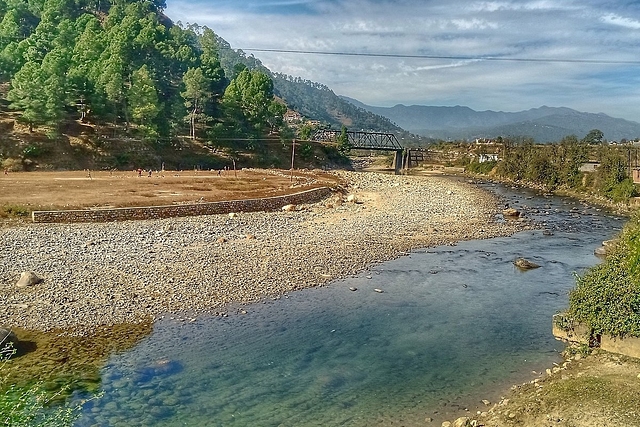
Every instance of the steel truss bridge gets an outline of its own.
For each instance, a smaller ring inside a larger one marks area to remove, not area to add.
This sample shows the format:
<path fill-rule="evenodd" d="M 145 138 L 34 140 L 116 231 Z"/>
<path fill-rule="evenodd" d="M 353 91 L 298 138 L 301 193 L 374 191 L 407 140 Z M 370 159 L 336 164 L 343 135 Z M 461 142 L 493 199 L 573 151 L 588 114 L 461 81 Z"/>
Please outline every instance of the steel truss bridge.
<path fill-rule="evenodd" d="M 394 151 L 394 158 L 393 165 L 397 175 L 402 169 L 410 167 L 412 158 L 411 151 L 403 147 L 399 142 L 394 134 L 390 133 L 356 131 L 347 131 L 348 145 L 353 149 L 377 150 L 390 151 Z M 337 143 L 342 131 L 336 130 L 319 130 L 313 135 L 312 140 L 318 142 L 324 142 Z"/>
<path fill-rule="evenodd" d="M 398 141 L 395 135 L 390 133 L 355 131 L 347 131 L 348 143 L 352 149 L 361 149 L 380 150 L 402 152 L 404 148 Z M 324 130 L 318 130 L 313 136 L 311 140 L 321 142 L 330 142 L 337 143 L 341 134 L 340 130 Z"/>

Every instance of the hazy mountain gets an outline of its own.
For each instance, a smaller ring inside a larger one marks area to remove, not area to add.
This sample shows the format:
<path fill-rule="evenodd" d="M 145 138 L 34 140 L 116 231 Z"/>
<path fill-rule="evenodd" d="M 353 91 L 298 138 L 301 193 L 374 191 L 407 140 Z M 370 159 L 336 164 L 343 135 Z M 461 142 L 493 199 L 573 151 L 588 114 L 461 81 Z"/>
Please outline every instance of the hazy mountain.
<path fill-rule="evenodd" d="M 608 140 L 632 139 L 640 137 L 640 123 L 611 117 L 605 114 L 586 113 L 563 107 L 541 107 L 519 112 L 477 111 L 463 106 L 445 107 L 412 105 L 414 106 L 397 105 L 393 107 L 377 107 L 369 106 L 351 98 L 342 97 L 357 106 L 388 118 L 399 126 L 411 132 L 428 137 L 442 139 L 469 139 L 478 137 L 521 136 L 533 137 L 536 142 L 549 142 L 558 141 L 565 136 L 573 134 L 582 139 L 591 129 L 600 129 Z"/>

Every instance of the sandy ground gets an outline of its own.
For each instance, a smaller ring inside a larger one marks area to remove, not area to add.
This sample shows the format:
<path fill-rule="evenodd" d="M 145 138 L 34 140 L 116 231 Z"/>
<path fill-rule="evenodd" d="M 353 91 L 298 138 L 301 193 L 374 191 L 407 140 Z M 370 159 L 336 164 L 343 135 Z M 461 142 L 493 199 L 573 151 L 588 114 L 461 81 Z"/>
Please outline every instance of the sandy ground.
<path fill-rule="evenodd" d="M 298 192 L 302 190 L 325 186 L 332 187 L 340 183 L 336 176 L 320 171 L 296 171 L 292 175 L 288 171 L 270 170 L 244 170 L 198 171 L 106 171 L 33 172 L 10 172 L 6 174 L 0 173 L 0 207 L 20 207 L 30 210 L 71 209 L 90 207 L 116 207 L 162 205 L 204 201 L 208 202 L 278 196 Z"/>

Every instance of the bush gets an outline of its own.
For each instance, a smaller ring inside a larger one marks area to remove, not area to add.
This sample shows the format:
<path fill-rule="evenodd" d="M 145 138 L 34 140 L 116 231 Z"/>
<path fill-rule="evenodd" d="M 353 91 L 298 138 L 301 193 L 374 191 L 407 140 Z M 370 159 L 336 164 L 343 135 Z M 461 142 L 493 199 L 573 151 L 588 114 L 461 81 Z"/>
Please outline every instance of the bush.
<path fill-rule="evenodd" d="M 12 158 L 8 158 L 2 161 L 2 168 L 7 170 L 11 172 L 15 172 L 22 171 L 24 168 L 23 164 L 21 159 Z"/>
<path fill-rule="evenodd" d="M 629 223 L 623 232 L 619 242 L 603 264 L 594 267 L 581 277 L 577 277 L 576 287 L 570 292 L 568 316 L 577 322 L 583 323 L 591 329 L 595 335 L 627 336 L 640 337 L 640 217 L 636 215 Z"/>
<path fill-rule="evenodd" d="M 300 147 L 300 157 L 305 161 L 309 161 L 313 159 L 314 151 L 312 145 L 309 143 L 303 143 Z"/>
<path fill-rule="evenodd" d="M 38 157 L 42 154 L 42 150 L 39 146 L 31 144 L 29 145 L 28 145 L 24 148 L 22 153 L 25 158 L 34 158 Z"/>
<path fill-rule="evenodd" d="M 612 200 L 617 203 L 622 202 L 628 202 L 630 198 L 636 196 L 637 194 L 635 184 L 631 180 L 627 178 L 621 182 L 612 185 L 610 189 L 606 193 L 608 197 Z"/>
<path fill-rule="evenodd" d="M 0 216 L 9 217 L 13 217 L 17 216 L 21 217 L 25 217 L 30 215 L 29 209 L 23 206 L 15 205 L 8 205 L 0 208 Z"/>
<path fill-rule="evenodd" d="M 486 175 L 490 173 L 495 167 L 498 161 L 488 161 L 480 163 L 476 161 L 472 161 L 467 167 L 467 170 L 472 173 L 478 174 L 482 174 Z"/>

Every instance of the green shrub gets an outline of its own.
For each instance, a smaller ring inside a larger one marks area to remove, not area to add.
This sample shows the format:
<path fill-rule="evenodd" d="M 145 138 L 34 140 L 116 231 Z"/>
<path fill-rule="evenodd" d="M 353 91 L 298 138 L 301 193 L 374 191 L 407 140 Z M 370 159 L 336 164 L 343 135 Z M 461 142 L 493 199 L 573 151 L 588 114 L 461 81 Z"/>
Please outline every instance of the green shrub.
<path fill-rule="evenodd" d="M 30 215 L 30 210 L 24 206 L 16 205 L 8 205 L 0 207 L 0 217 L 26 217 Z"/>
<path fill-rule="evenodd" d="M 46 390 L 43 383 L 37 383 L 19 387 L 14 384 L 8 385 L 6 377 L 2 372 L 8 362 L 10 364 L 9 358 L 15 354 L 15 349 L 10 345 L 0 349 L 0 425 L 8 427 L 56 427 L 71 426 L 78 417 L 80 413 L 82 403 L 75 407 L 59 401 L 65 390 L 61 389 L 53 392 Z"/>
<path fill-rule="evenodd" d="M 497 161 L 491 161 L 481 162 L 473 161 L 467 166 L 467 170 L 472 173 L 479 174 L 483 174 L 487 175 L 493 170 L 497 163 Z"/>
<path fill-rule="evenodd" d="M 31 159 L 40 157 L 46 154 L 47 154 L 48 150 L 38 145 L 33 144 L 29 144 L 22 150 L 22 154 L 24 158 L 31 158 Z"/>
<path fill-rule="evenodd" d="M 617 203 L 622 202 L 628 202 L 630 198 L 637 195 L 635 184 L 628 178 L 618 183 L 613 184 L 610 188 L 606 193 L 608 197 L 612 200 Z"/>
<path fill-rule="evenodd" d="M 313 148 L 311 144 L 307 142 L 304 142 L 300 147 L 300 157 L 305 161 L 309 161 L 313 159 L 314 152 Z"/>
<path fill-rule="evenodd" d="M 570 292 L 568 315 L 574 320 L 585 324 L 597 335 L 625 336 L 640 337 L 640 217 L 635 216 L 625 228 L 618 243 L 604 263 L 594 267 L 582 276 L 577 276 L 576 287 Z"/>

